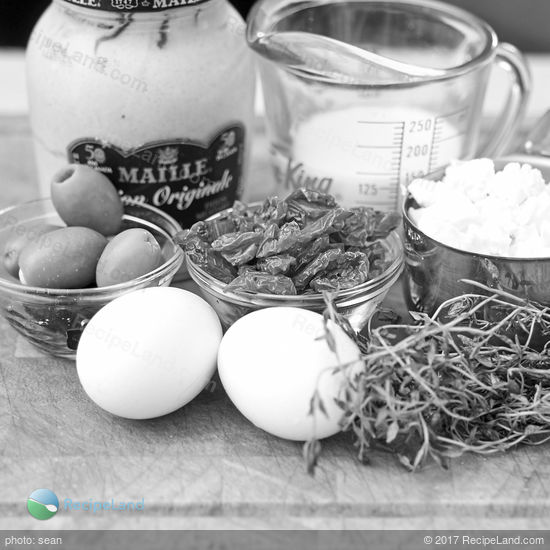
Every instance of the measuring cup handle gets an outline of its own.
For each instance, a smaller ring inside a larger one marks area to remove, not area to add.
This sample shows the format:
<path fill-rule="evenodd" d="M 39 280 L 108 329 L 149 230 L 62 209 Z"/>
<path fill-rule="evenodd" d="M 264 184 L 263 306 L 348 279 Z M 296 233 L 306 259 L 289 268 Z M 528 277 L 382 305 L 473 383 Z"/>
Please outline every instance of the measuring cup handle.
<path fill-rule="evenodd" d="M 496 57 L 497 66 L 509 73 L 512 82 L 511 89 L 498 125 L 494 128 L 493 133 L 484 149 L 477 155 L 481 157 L 495 157 L 503 154 L 513 138 L 516 130 L 523 117 L 532 86 L 531 75 L 525 59 L 519 50 L 509 43 L 502 43 L 497 46 Z"/>

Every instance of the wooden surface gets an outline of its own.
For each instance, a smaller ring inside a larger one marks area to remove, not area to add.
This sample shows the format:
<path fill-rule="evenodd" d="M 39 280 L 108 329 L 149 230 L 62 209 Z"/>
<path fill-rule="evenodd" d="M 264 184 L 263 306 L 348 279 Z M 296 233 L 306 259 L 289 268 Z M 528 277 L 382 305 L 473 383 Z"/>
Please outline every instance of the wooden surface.
<path fill-rule="evenodd" d="M 377 455 L 371 467 L 358 465 L 349 437 L 342 435 L 328 441 L 315 479 L 305 474 L 300 445 L 270 437 L 247 422 L 233 407 L 217 382 L 186 408 L 168 417 L 148 422 L 135 422 L 114 418 L 89 402 L 78 382 L 74 364 L 41 355 L 13 331 L 2 318 L 0 328 L 0 528 L 136 528 L 209 529 L 302 528 L 467 529 L 478 528 L 537 529 L 550 528 L 550 448 L 524 448 L 488 459 L 471 456 L 455 461 L 447 472 L 434 465 L 417 474 L 409 474 L 390 456 Z M 0 207 L 36 197 L 34 180 L 29 128 L 25 118 L 0 118 Z M 145 499 L 144 513 L 60 513 L 49 522 L 37 522 L 27 514 L 25 500 L 32 490 L 48 486 L 61 498 L 125 501 Z M 265 155 L 265 138 L 259 135 L 255 142 L 253 181 L 269 177 Z M 392 302 L 400 301 L 400 288 L 393 289 Z"/>

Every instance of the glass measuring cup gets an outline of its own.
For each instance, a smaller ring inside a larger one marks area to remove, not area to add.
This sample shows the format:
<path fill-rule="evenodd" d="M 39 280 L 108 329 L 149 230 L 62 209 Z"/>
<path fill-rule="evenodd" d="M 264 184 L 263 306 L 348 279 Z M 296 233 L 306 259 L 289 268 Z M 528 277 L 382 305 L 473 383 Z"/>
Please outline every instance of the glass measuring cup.
<path fill-rule="evenodd" d="M 456 159 L 499 155 L 505 150 L 521 118 L 530 89 L 529 73 L 521 54 L 513 46 L 499 42 L 491 27 L 468 12 L 433 0 L 259 0 L 249 16 L 247 38 L 250 46 L 258 55 L 265 100 L 268 131 L 270 135 L 272 161 L 280 194 L 284 195 L 298 187 L 305 186 L 332 193 L 345 206 L 370 206 L 384 210 L 398 210 L 401 188 L 414 178 L 432 172 Z M 484 150 L 478 150 L 484 98 L 491 71 L 494 65 L 508 72 L 511 82 L 508 100 Z"/>

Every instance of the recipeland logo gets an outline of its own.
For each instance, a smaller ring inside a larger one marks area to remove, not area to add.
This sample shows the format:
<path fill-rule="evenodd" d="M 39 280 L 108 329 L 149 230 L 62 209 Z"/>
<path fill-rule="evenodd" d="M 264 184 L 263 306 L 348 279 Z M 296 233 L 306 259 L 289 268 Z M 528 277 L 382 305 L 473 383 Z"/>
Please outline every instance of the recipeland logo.
<path fill-rule="evenodd" d="M 99 501 L 92 499 L 81 501 L 75 500 L 68 498 L 64 498 L 62 502 L 61 509 L 65 512 L 70 512 L 75 511 L 86 512 L 95 514 L 101 512 L 139 512 L 144 510 L 145 506 L 144 499 L 138 501 L 116 502 L 113 498 L 109 501 Z M 46 520 L 51 518 L 56 515 L 60 507 L 59 499 L 50 489 L 37 489 L 27 498 L 27 508 L 30 514 L 35 518 L 39 520 Z"/>
<path fill-rule="evenodd" d="M 39 520 L 46 520 L 52 518 L 57 513 L 59 506 L 59 502 L 57 496 L 50 489 L 37 489 L 27 498 L 27 508 L 30 514 L 35 518 Z"/>

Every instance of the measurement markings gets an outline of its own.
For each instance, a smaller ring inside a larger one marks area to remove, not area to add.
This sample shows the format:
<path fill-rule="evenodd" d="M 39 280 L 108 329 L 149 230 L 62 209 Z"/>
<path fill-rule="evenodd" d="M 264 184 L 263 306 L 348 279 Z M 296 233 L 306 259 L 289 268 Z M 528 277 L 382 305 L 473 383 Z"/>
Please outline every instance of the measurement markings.
<path fill-rule="evenodd" d="M 398 165 L 397 172 L 399 180 L 399 184 L 401 182 L 402 174 L 402 167 L 404 152 L 405 137 L 405 133 L 406 123 L 403 121 L 401 124 L 401 128 L 402 132 L 401 137 L 401 142 L 398 156 L 397 161 L 398 159 Z"/>
<path fill-rule="evenodd" d="M 434 131 L 432 135 L 431 145 L 430 152 L 430 156 L 428 165 L 428 169 L 430 173 L 433 171 L 432 165 L 433 165 L 435 155 L 436 147 L 435 149 L 436 134 L 438 126 L 437 121 L 436 124 Z"/>

